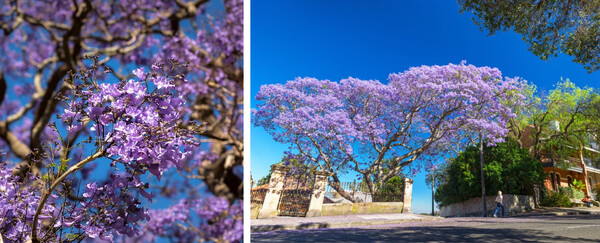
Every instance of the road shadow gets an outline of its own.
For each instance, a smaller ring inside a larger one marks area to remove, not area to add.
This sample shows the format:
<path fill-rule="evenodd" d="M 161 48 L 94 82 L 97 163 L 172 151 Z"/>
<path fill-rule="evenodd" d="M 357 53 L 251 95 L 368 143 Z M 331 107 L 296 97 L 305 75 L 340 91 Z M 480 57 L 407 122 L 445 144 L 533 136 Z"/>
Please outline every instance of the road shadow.
<path fill-rule="evenodd" d="M 552 215 L 545 215 L 529 217 L 530 218 L 535 218 L 547 220 L 557 220 L 555 221 L 562 220 L 572 219 L 581 220 L 596 220 L 600 219 L 600 214 L 574 214 L 572 215 L 562 215 L 558 216 Z"/>
<path fill-rule="evenodd" d="M 259 226 L 251 226 L 251 230 L 254 234 L 254 232 L 275 231 L 286 230 L 286 226 L 284 225 L 261 225 Z M 331 226 L 327 223 L 305 223 L 294 227 L 299 230 L 306 229 L 317 229 L 328 228 Z"/>
<path fill-rule="evenodd" d="M 548 235 L 549 231 L 529 230 L 505 229 L 482 229 L 470 227 L 452 226 L 445 227 L 402 228 L 388 229 L 370 229 L 348 228 L 306 230 L 283 231 L 271 232 L 253 233 L 251 236 L 251 242 L 595 242 L 588 238 L 578 238 Z"/>

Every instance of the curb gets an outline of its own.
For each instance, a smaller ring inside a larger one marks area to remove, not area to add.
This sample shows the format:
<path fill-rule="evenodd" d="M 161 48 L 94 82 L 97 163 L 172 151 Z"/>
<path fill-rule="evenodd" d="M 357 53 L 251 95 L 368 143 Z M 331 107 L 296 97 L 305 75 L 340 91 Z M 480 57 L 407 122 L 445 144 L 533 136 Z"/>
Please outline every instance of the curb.
<path fill-rule="evenodd" d="M 337 228 L 341 228 L 363 226 L 394 224 L 415 222 L 432 221 L 441 220 L 444 218 L 435 218 L 406 219 L 384 220 L 378 220 L 362 221 L 342 223 L 306 223 L 290 225 L 279 224 L 273 225 L 259 225 L 251 226 L 251 233 L 260 232 L 276 231 L 287 230 L 295 230 L 314 229 Z"/>

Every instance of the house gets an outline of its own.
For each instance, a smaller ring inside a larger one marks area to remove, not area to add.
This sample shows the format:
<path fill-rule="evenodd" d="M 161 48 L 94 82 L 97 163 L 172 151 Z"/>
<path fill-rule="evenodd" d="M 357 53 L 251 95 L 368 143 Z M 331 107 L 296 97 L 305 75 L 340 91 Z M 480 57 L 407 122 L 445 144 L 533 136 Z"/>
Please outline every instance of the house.
<path fill-rule="evenodd" d="M 600 149 L 596 143 L 589 143 L 584 146 L 582 155 L 580 155 L 578 149 L 574 147 L 566 146 L 572 149 L 573 153 L 566 159 L 559 159 L 542 155 L 541 161 L 544 167 L 543 170 L 546 175 L 544 182 L 544 187 L 551 191 L 557 190 L 559 186 L 564 187 L 570 187 L 575 179 L 582 181 L 586 187 L 584 191 L 585 195 L 596 199 L 596 193 L 592 190 L 595 184 L 600 183 Z M 524 130 L 520 140 L 524 148 L 530 148 L 533 144 L 532 134 L 536 131 L 532 125 Z M 558 129 L 558 122 L 553 122 L 554 129 Z"/>

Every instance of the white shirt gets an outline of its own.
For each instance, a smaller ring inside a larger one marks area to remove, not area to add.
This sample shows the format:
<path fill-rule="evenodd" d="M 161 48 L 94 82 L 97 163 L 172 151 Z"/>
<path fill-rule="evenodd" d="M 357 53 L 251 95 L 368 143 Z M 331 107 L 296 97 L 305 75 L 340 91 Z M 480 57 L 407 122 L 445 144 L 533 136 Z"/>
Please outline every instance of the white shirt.
<path fill-rule="evenodd" d="M 502 203 L 503 199 L 503 196 L 502 195 L 498 195 L 495 200 L 495 202 L 500 203 Z"/>

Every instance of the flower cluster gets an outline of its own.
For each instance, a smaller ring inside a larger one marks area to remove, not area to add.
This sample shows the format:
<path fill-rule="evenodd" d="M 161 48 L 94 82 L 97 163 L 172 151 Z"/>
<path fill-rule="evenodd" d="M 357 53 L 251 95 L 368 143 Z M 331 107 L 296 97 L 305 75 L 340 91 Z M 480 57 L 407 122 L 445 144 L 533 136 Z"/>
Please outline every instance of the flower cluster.
<path fill-rule="evenodd" d="M 243 234 L 243 216 L 242 211 L 243 203 L 241 202 L 238 204 L 230 205 L 228 201 L 224 198 L 210 197 L 194 209 L 197 214 L 202 218 L 207 220 L 207 222 L 201 225 L 199 229 L 203 232 L 205 240 L 222 239 L 229 242 L 237 242 L 241 241 Z"/>
<path fill-rule="evenodd" d="M 121 235 L 132 237 L 139 234 L 137 222 L 144 220 L 148 220 L 149 216 L 146 209 L 141 206 L 141 202 L 133 197 L 129 191 L 138 192 L 143 196 L 151 199 L 153 196 L 144 191 L 144 185 L 138 177 L 129 175 L 118 175 L 112 174 L 109 183 L 101 187 L 94 183 L 87 184 L 84 190 L 83 196 L 86 200 L 70 215 L 81 220 L 78 224 L 74 225 L 77 228 L 82 228 L 89 238 L 98 238 L 112 241 L 114 231 Z M 87 222 L 82 223 L 83 219 Z"/>
<path fill-rule="evenodd" d="M 202 199 L 182 199 L 176 204 L 166 209 L 159 209 L 149 210 L 150 220 L 142 226 L 144 233 L 133 240 L 143 240 L 149 242 L 154 242 L 158 236 L 166 237 L 172 235 L 181 235 L 180 239 L 192 235 L 199 235 L 205 240 L 219 242 L 241 242 L 243 237 L 243 215 L 242 211 L 243 203 L 237 203 L 232 205 L 225 198 L 217 197 L 209 197 Z M 198 226 L 189 222 L 194 214 L 200 217 L 201 221 Z"/>
<path fill-rule="evenodd" d="M 180 111 L 185 107 L 185 100 L 171 92 L 173 80 L 167 77 L 145 72 L 143 68 L 133 71 L 138 80 L 132 79 L 115 83 L 102 83 L 88 82 L 83 84 L 89 89 L 76 90 L 69 102 L 61 117 L 70 133 L 74 133 L 83 127 L 88 120 L 92 124 L 90 129 L 98 139 L 97 144 L 106 149 L 107 156 L 113 159 L 113 167 L 117 162 L 123 164 L 132 172 L 137 175 L 142 174 L 147 170 L 160 179 L 162 172 L 171 167 L 178 167 L 190 152 L 189 148 L 197 145 L 193 138 L 196 131 L 188 129 L 179 122 L 181 115 Z M 156 88 L 150 93 L 148 84 L 153 84 Z"/>
<path fill-rule="evenodd" d="M 126 173 L 112 174 L 107 183 L 101 186 L 95 182 L 89 183 L 84 187 L 83 199 L 80 204 L 69 204 L 70 209 L 64 213 L 54 227 L 72 228 L 82 229 L 88 237 L 112 241 L 115 236 L 124 235 L 131 237 L 139 235 L 138 222 L 149 219 L 148 211 L 134 195 L 138 194 L 150 201 L 157 195 L 147 192 L 148 185 L 139 178 L 148 171 L 160 180 L 162 172 L 172 167 L 180 169 L 192 149 L 198 145 L 194 138 L 199 128 L 193 124 L 183 124 L 180 120 L 185 101 L 171 90 L 173 81 L 170 77 L 145 72 L 143 68 L 137 69 L 133 72 L 137 80 L 132 79 L 115 83 L 97 83 L 94 69 L 71 74 L 70 84 L 78 86 L 69 96 L 62 97 L 68 108 L 59 116 L 67 128 L 69 138 L 87 126 L 93 135 L 97 153 L 112 159 L 111 165 L 116 169 L 118 165 L 122 165 Z M 70 150 L 74 148 L 66 146 L 63 150 Z M 150 86 L 155 88 L 150 92 Z M 92 142 L 91 138 L 86 142 Z"/>
<path fill-rule="evenodd" d="M 0 233 L 3 240 L 10 242 L 24 242 L 30 239 L 31 226 L 30 223 L 34 215 L 40 199 L 38 194 L 39 188 L 23 185 L 24 182 L 17 176 L 11 175 L 12 170 L 8 168 L 5 163 L 0 163 Z M 41 214 L 40 221 L 50 219 L 57 215 L 59 210 L 51 204 L 46 204 Z M 46 236 L 51 240 L 54 236 L 51 234 L 41 236 Z M 52 202 L 57 198 L 53 197 L 48 200 Z M 28 180 L 36 180 L 37 178 L 33 177 Z"/>
<path fill-rule="evenodd" d="M 46 204 L 65 209 L 38 224 L 39 241 L 53 241 L 47 232 L 64 240 L 77 242 L 89 237 L 117 240 L 121 237 L 140 233 L 138 225 L 143 224 L 148 214 L 145 198 L 156 201 L 166 197 L 197 197 L 196 187 L 180 186 L 177 175 L 167 179 L 172 173 L 179 173 L 187 185 L 197 185 L 201 177 L 210 191 L 233 202 L 240 199 L 241 177 L 238 173 L 243 161 L 242 105 L 243 101 L 243 0 L 224 0 L 222 5 L 200 0 L 180 1 L 165 0 L 91 1 L 37 1 L 4 1 L 0 6 L 0 64 L 7 81 L 6 97 L 19 96 L 19 100 L 5 99 L 0 105 L 0 123 L 5 125 L 0 144 L 12 158 L 21 160 L 21 172 L 29 170 L 42 176 L 37 181 L 23 180 L 27 188 L 39 181 L 47 187 L 57 181 Z M 95 71 L 79 70 L 75 73 L 67 73 L 83 64 L 88 67 L 87 55 L 98 59 L 92 66 L 108 66 L 104 71 L 112 74 L 98 75 Z M 30 164 L 27 155 L 41 150 L 48 152 L 43 161 L 37 164 Z M 98 172 L 104 169 L 104 163 L 110 163 L 115 172 L 102 179 Z M 175 241 L 193 241 L 199 234 L 186 235 L 173 235 Z M 184 60 L 189 66 L 176 68 L 168 66 L 170 59 Z M 80 164 L 90 154 L 102 154 L 96 162 Z M 55 180 L 69 169 L 77 169 L 65 179 Z M 187 121 L 209 122 L 203 129 Z M 193 136 L 202 136 L 203 146 L 198 146 Z M 46 190 L 41 190 L 36 195 L 43 200 Z M 107 211 L 117 213 L 102 218 Z M 173 73 L 182 73 L 186 76 L 174 77 Z M 147 69 L 131 70 L 142 65 Z M 163 63 L 149 66 L 153 62 Z"/>

